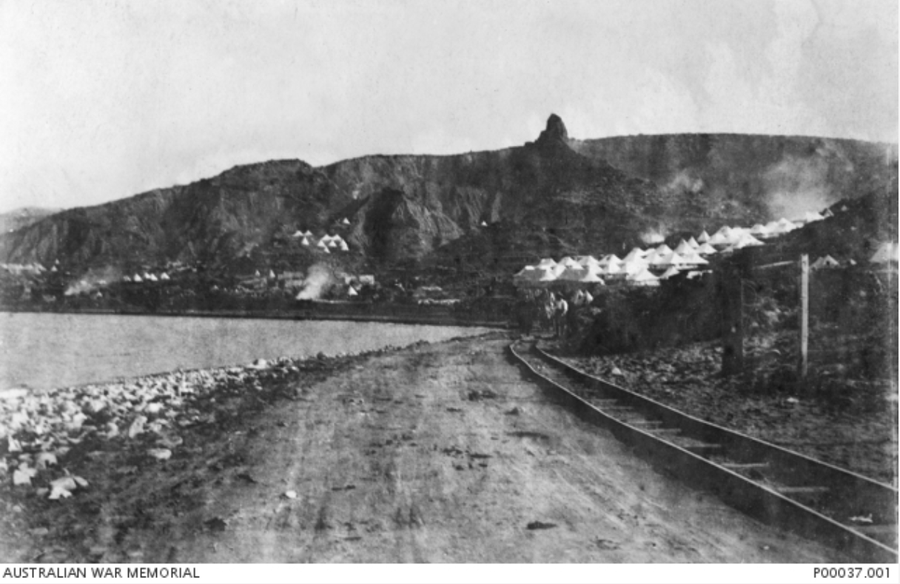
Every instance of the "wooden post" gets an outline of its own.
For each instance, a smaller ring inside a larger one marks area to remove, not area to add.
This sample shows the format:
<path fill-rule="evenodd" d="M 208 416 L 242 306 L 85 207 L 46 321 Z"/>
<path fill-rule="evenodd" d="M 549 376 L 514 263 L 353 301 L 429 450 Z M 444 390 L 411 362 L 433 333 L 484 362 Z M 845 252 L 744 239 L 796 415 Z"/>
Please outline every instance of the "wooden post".
<path fill-rule="evenodd" d="M 799 341 L 798 375 L 800 379 L 805 379 L 808 371 L 808 298 L 809 276 L 809 258 L 808 254 L 802 254 L 800 258 L 800 280 Z"/>

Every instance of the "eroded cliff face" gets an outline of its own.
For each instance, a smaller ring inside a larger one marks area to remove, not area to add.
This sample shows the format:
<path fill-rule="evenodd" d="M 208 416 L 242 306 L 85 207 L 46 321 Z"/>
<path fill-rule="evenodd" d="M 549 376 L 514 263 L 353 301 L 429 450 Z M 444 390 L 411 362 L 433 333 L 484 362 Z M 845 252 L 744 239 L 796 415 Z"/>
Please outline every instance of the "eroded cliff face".
<path fill-rule="evenodd" d="M 852 199 L 888 185 L 897 165 L 897 145 L 818 137 L 721 134 L 674 134 L 670 135 L 629 136 L 587 140 L 568 140 L 569 145 L 582 155 L 606 161 L 627 173 L 653 181 L 670 201 L 676 216 L 686 221 L 695 215 L 703 219 L 727 216 L 746 211 L 761 219 L 794 218 L 809 210 L 820 210 L 841 199 Z"/>
<path fill-rule="evenodd" d="M 367 262 L 373 265 L 437 260 L 452 264 L 464 261 L 518 262 L 523 255 L 552 255 L 559 249 L 595 253 L 635 245 L 645 234 L 716 228 L 726 222 L 752 223 L 777 216 L 777 204 L 796 206 L 797 200 L 821 208 L 832 199 L 857 196 L 882 184 L 885 173 L 896 172 L 896 152 L 877 144 L 814 138 L 719 135 L 643 136 L 582 141 L 570 139 L 563 120 L 553 114 L 538 139 L 521 147 L 448 156 L 366 156 L 316 168 L 298 160 L 272 161 L 238 167 L 189 185 L 157 190 L 103 205 L 64 211 L 0 237 L 1 261 L 52 263 L 56 258 L 73 266 L 132 265 L 172 260 L 199 261 L 226 269 L 276 261 L 283 267 L 304 268 L 322 258 L 290 236 L 297 230 L 340 234 L 350 243 L 350 253 L 329 255 L 329 262 Z"/>

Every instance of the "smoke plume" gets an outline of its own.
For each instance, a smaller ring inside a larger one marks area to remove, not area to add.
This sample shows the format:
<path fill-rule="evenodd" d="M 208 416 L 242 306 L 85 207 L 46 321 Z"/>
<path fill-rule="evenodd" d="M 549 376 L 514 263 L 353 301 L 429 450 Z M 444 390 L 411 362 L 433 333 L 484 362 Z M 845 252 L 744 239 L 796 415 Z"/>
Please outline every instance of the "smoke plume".
<path fill-rule="evenodd" d="M 64 293 L 65 296 L 69 296 L 89 293 L 104 287 L 109 283 L 121 279 L 121 271 L 116 268 L 107 266 L 103 268 L 89 270 L 77 280 L 70 283 Z"/>
<path fill-rule="evenodd" d="M 806 212 L 822 210 L 837 201 L 828 182 L 828 161 L 822 157 L 804 158 L 789 155 L 768 169 L 763 178 L 767 194 L 767 205 L 773 219 L 781 218 L 794 219 L 802 218 Z"/>
<path fill-rule="evenodd" d="M 334 283 L 334 278 L 332 272 L 326 265 L 320 264 L 313 264 L 308 271 L 301 290 L 296 297 L 297 300 L 312 300 L 320 298 L 323 293 Z"/>
<path fill-rule="evenodd" d="M 667 230 L 663 225 L 656 229 L 649 229 L 643 232 L 640 236 L 641 241 L 646 245 L 653 245 L 661 243 L 665 240 Z"/>

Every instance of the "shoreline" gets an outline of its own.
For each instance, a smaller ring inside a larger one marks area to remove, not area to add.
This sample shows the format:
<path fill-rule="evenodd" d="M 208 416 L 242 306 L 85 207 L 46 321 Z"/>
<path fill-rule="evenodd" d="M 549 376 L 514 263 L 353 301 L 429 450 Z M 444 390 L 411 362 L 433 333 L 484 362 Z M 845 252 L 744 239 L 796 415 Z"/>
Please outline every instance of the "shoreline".
<path fill-rule="evenodd" d="M 437 313 L 427 314 L 428 310 L 417 307 L 408 314 L 392 314 L 343 311 L 337 308 L 333 311 L 317 310 L 223 310 L 155 311 L 132 309 L 109 309 L 97 308 L 54 310 L 43 310 L 9 307 L 0 307 L 0 312 L 35 314 L 73 314 L 176 317 L 217 318 L 273 320 L 309 320 L 392 323 L 400 324 L 508 329 L 512 326 L 509 321 L 483 320 L 464 318 L 454 315 Z"/>
<path fill-rule="evenodd" d="M 540 387 L 515 377 L 517 370 L 504 355 L 509 336 L 501 331 L 477 336 L 385 348 L 344 357 L 286 359 L 186 373 L 134 378 L 129 383 L 59 392 L 51 410 L 57 414 L 63 453 L 40 440 L 24 440 L 17 452 L 4 452 L 9 474 L 0 489 L 0 546 L 7 561 L 50 562 L 370 562 L 376 559 L 398 562 L 582 562 L 837 561 L 839 555 L 816 544 L 758 525 L 712 499 L 666 480 L 607 434 L 582 424 L 543 398 Z M 12 474 L 33 468 L 29 484 L 12 485 Z M 424 370 L 429 381 L 403 373 L 414 368 Z M 538 526 L 554 530 L 550 539 L 533 530 Z"/>

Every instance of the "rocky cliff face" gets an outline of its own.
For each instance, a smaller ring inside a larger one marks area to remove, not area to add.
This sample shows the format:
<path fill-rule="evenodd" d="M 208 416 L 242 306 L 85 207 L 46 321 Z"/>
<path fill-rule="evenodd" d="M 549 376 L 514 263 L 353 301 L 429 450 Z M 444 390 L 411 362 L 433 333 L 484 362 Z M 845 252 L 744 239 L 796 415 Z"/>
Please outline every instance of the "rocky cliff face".
<path fill-rule="evenodd" d="M 720 134 L 677 134 L 673 135 L 631 136 L 586 140 L 569 140 L 569 145 L 577 152 L 591 158 L 604 160 L 630 174 L 653 181 L 670 201 L 676 216 L 698 227 L 712 218 L 746 211 L 759 219 L 792 218 L 812 209 L 820 210 L 841 199 L 852 199 L 889 185 L 897 164 L 897 146 L 851 140 L 811 137 Z"/>
<path fill-rule="evenodd" d="M 884 145 L 810 138 L 714 135 L 644 136 L 583 141 L 570 140 L 563 120 L 553 114 L 538 139 L 521 147 L 448 156 L 367 156 L 316 168 L 297 160 L 272 161 L 233 168 L 215 177 L 187 185 L 157 190 L 95 207 L 67 210 L 0 237 L 1 261 L 51 263 L 57 259 L 75 267 L 110 265 L 126 267 L 174 260 L 197 261 L 227 269 L 277 263 L 278 267 L 302 269 L 321 258 L 289 236 L 296 230 L 342 234 L 352 247 L 349 254 L 330 254 L 328 261 L 384 265 L 398 262 L 483 263 L 497 265 L 561 251 L 598 253 L 639 244 L 641 236 L 686 229 L 715 228 L 725 221 L 755 222 L 770 218 L 775 202 L 790 203 L 797 192 L 823 199 L 852 196 L 878 185 L 887 169 L 896 169 L 896 153 L 886 161 Z"/>

